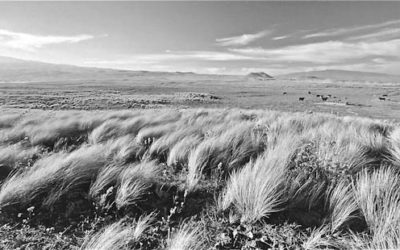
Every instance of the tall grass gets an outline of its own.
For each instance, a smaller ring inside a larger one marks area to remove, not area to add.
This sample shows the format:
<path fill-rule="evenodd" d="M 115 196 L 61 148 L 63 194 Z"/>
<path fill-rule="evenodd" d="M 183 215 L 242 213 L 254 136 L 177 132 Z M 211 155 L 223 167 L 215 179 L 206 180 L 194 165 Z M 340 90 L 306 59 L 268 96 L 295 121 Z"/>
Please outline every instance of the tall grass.
<path fill-rule="evenodd" d="M 130 249 L 136 246 L 139 246 L 139 242 L 144 232 L 149 228 L 151 224 L 154 219 L 154 214 L 150 214 L 145 216 L 142 216 L 137 220 L 131 223 L 127 222 L 123 219 L 110 225 L 106 227 L 100 231 L 86 238 L 81 248 L 83 250 L 109 250 Z"/>
<path fill-rule="evenodd" d="M 35 163 L 33 167 L 26 171 L 15 175 L 5 181 L 0 190 L 0 206 L 4 206 L 14 204 L 28 204 L 41 195 L 45 195 L 43 204 L 47 206 L 51 206 L 62 197 L 85 185 L 88 185 L 96 176 L 98 172 L 106 163 L 106 155 L 104 155 L 104 145 L 98 145 L 90 147 L 83 147 L 71 153 L 60 152 L 41 159 Z"/>
<path fill-rule="evenodd" d="M 26 161 L 30 159 L 36 155 L 39 155 L 42 151 L 40 147 L 27 147 L 23 145 L 21 144 L 23 143 L 16 143 L 18 144 L 6 145 L 0 146 L 0 165 L 5 165 L 14 168 L 16 164 L 26 164 Z"/>
<path fill-rule="evenodd" d="M 117 192 L 115 200 L 117 207 L 120 208 L 125 207 L 129 205 L 135 204 L 138 200 L 144 196 L 148 188 L 152 186 L 156 179 L 159 174 L 160 170 L 154 161 L 150 162 L 144 162 L 137 165 L 133 165 L 125 169 L 121 172 L 119 177 L 120 181 L 120 185 Z"/>
<path fill-rule="evenodd" d="M 318 114 L 291 113 L 256 110 L 170 110 L 166 109 L 116 112 L 36 112 L 0 117 L 0 168 L 15 170 L 0 185 L 0 206 L 19 209 L 30 205 L 49 207 L 76 197 L 92 200 L 103 206 L 106 201 L 116 205 L 119 215 L 129 210 L 139 214 L 139 209 L 129 209 L 155 200 L 147 199 L 156 197 L 153 188 L 166 181 L 177 182 L 180 188 L 186 185 L 183 203 L 174 207 L 168 220 L 180 215 L 178 211 L 186 213 L 192 201 L 203 202 L 203 194 L 213 191 L 219 197 L 216 207 L 240 218 L 242 223 L 253 223 L 273 216 L 277 211 L 287 210 L 279 216 L 290 215 L 300 209 L 301 215 L 317 214 L 321 227 L 314 229 L 303 247 L 307 249 L 327 248 L 368 249 L 400 248 L 400 188 L 398 167 L 400 163 L 400 130 L 397 125 L 376 120 Z M 85 241 L 85 249 L 107 249 L 137 247 L 143 232 L 149 226 L 150 216 L 141 218 L 133 223 L 120 221 L 93 235 Z M 200 230 L 185 223 L 168 241 L 168 249 L 200 249 L 204 247 Z M 362 229 L 351 227 L 358 221 L 365 220 L 368 232 L 350 231 Z M 59 140 L 65 140 L 74 147 L 57 147 Z M 209 180 L 218 182 L 218 188 L 207 186 Z M 180 200 L 181 192 L 173 196 L 171 203 Z M 185 195 L 197 188 L 199 192 L 190 196 Z M 163 199 L 170 199 L 169 193 Z"/>
<path fill-rule="evenodd" d="M 193 226 L 191 226 L 187 224 L 182 224 L 178 229 L 172 236 L 168 241 L 168 245 L 167 249 L 170 250 L 188 250 L 186 249 L 197 250 L 206 249 L 201 234 L 202 233 L 200 229 L 192 225 Z"/>
<path fill-rule="evenodd" d="M 185 137 L 174 145 L 172 147 L 169 152 L 167 160 L 167 164 L 170 166 L 179 164 L 183 165 L 188 163 L 188 159 L 191 151 L 193 150 L 201 143 L 202 139 L 199 135 L 190 135 Z"/>
<path fill-rule="evenodd" d="M 189 190 L 194 189 L 198 182 L 204 172 L 211 171 L 219 166 L 222 168 L 222 174 L 228 174 L 258 155 L 264 149 L 262 139 L 254 132 L 254 124 L 250 123 L 240 123 L 216 137 L 209 137 L 198 145 L 195 150 L 191 151 L 189 157 L 187 182 Z"/>
<path fill-rule="evenodd" d="M 282 210 L 285 198 L 281 196 L 284 194 L 283 184 L 285 180 L 286 168 L 294 151 L 295 145 L 291 138 L 287 137 L 282 142 L 274 148 L 269 150 L 263 155 L 258 158 L 253 162 L 246 164 L 242 169 L 237 171 L 232 174 L 220 199 L 219 206 L 222 211 L 232 207 L 241 217 L 241 221 L 246 222 L 253 222 L 268 216 L 272 213 Z"/>
<path fill-rule="evenodd" d="M 400 166 L 400 128 L 397 127 L 390 133 L 389 138 L 390 145 L 389 149 L 390 153 L 389 159 L 394 165 L 399 166 Z"/>
<path fill-rule="evenodd" d="M 350 182 L 344 179 L 343 179 L 336 183 L 329 188 L 327 192 L 327 197 L 326 208 L 328 216 L 329 216 L 328 221 L 330 224 L 331 231 L 335 232 L 343 227 L 348 222 L 353 218 L 357 217 L 356 213 L 358 210 L 356 199 Z"/>
<path fill-rule="evenodd" d="M 362 212 L 368 227 L 372 235 L 372 244 L 383 245 L 392 242 L 400 235 L 400 185 L 398 173 L 399 172 L 389 167 L 383 167 L 370 173 L 366 170 L 362 171 L 359 175 L 354 187 L 357 203 Z"/>

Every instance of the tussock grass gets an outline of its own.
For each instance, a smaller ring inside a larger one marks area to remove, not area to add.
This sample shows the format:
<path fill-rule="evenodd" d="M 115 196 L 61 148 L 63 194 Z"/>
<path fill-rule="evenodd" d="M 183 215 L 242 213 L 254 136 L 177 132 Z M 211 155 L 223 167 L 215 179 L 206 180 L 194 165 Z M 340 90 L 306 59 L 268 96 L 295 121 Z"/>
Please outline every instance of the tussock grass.
<path fill-rule="evenodd" d="M 171 166 L 173 165 L 182 164 L 182 165 L 187 163 L 191 151 L 195 149 L 201 142 L 202 140 L 201 136 L 197 135 L 191 135 L 185 137 L 174 145 L 172 147 L 168 155 L 167 162 L 167 164 Z"/>
<path fill-rule="evenodd" d="M 105 195 L 109 188 L 117 188 L 119 184 L 121 172 L 125 170 L 129 165 L 110 164 L 105 167 L 101 169 L 96 179 L 90 187 L 89 192 L 89 197 L 94 200 L 96 200 L 99 205 L 104 206 L 106 201 L 106 197 L 101 196 Z"/>
<path fill-rule="evenodd" d="M 122 163 L 120 164 L 128 163 L 136 161 L 140 161 L 145 153 L 146 149 L 145 147 L 136 141 L 134 136 L 130 135 L 125 135 L 127 136 L 120 137 L 105 144 L 109 153 L 113 157 L 115 161 Z"/>
<path fill-rule="evenodd" d="M 136 203 L 139 199 L 143 197 L 147 190 L 152 185 L 159 174 L 160 170 L 154 161 L 149 162 L 144 162 L 137 165 L 132 165 L 120 173 L 119 179 L 120 185 L 118 188 L 115 200 L 117 207 L 120 208 L 128 206 Z"/>
<path fill-rule="evenodd" d="M 142 143 L 143 143 L 147 140 L 152 140 L 152 141 L 157 139 L 165 134 L 169 133 L 175 130 L 176 126 L 176 124 L 170 123 L 166 123 L 168 124 L 163 124 L 161 125 L 148 127 L 141 129 L 138 133 L 136 137 L 137 142 Z"/>
<path fill-rule="evenodd" d="M 16 144 L 0 146 L 0 165 L 5 165 L 14 168 L 16 164 L 26 163 L 26 161 L 32 158 L 32 157 L 41 153 L 41 151 L 40 147 L 26 147 L 21 144 L 22 143 L 18 143 Z"/>
<path fill-rule="evenodd" d="M 159 198 L 164 218 L 157 223 L 159 243 L 168 249 L 201 249 L 210 247 L 210 242 L 203 242 L 203 232 L 191 224 L 182 224 L 176 233 L 167 239 L 164 229 L 180 221 L 180 215 L 192 217 L 192 206 L 202 209 L 216 206 L 227 214 L 215 212 L 211 223 L 218 226 L 225 225 L 224 232 L 229 231 L 238 217 L 245 226 L 258 226 L 261 219 L 265 224 L 278 211 L 277 220 L 293 220 L 304 227 L 298 230 L 312 235 L 301 246 L 306 249 L 395 249 L 400 248 L 400 188 L 398 167 L 400 163 L 400 130 L 397 124 L 368 119 L 318 114 L 290 113 L 259 110 L 228 110 L 215 109 L 193 110 L 167 110 L 154 110 L 103 112 L 34 112 L 0 117 L 0 164 L 5 170 L 16 169 L 0 186 L 0 207 L 12 208 L 15 212 L 26 211 L 27 207 L 48 208 L 75 199 L 89 199 L 104 208 L 115 205 L 117 209 L 97 212 L 115 213 L 117 217 L 128 212 L 137 217 L 144 212 L 139 209 Z M 83 249 L 106 249 L 139 248 L 143 233 L 149 226 L 152 214 L 133 222 L 119 221 L 88 237 Z M 226 248 L 248 241 L 259 234 L 243 237 L 238 226 L 232 234 L 222 240 L 232 240 Z M 312 224 L 302 223 L 298 216 L 317 218 L 319 228 L 303 230 Z M 207 211 L 202 210 L 196 219 L 207 220 Z M 208 204 L 212 194 L 219 198 L 217 202 Z M 219 240 L 221 228 L 216 228 L 217 235 L 211 241 Z M 353 225 L 360 220 L 362 225 Z M 225 218 L 228 213 L 232 220 Z"/>
<path fill-rule="evenodd" d="M 167 156 L 165 157 L 166 159 L 169 152 L 170 151 L 172 151 L 172 148 L 182 141 L 186 139 L 188 137 L 199 137 L 201 133 L 200 129 L 191 127 L 188 128 L 181 125 L 181 126 L 178 127 L 173 131 L 164 135 L 160 138 L 151 144 L 150 148 L 149 149 L 149 153 L 153 158 L 159 156 Z"/>
<path fill-rule="evenodd" d="M 291 141 L 292 138 L 287 137 L 283 142 L 272 149 L 270 149 L 256 160 L 245 165 L 241 170 L 237 171 L 232 174 L 220 199 L 219 206 L 221 210 L 226 210 L 232 206 L 241 217 L 241 221 L 246 222 L 253 222 L 283 209 L 284 197 L 281 196 L 284 194 L 283 184 L 284 185 L 286 170 L 287 165 L 294 151 L 295 142 Z"/>
<path fill-rule="evenodd" d="M 400 234 L 400 184 L 398 176 L 398 172 L 389 167 L 383 167 L 370 173 L 366 169 L 360 173 L 354 186 L 354 191 L 356 195 L 358 205 L 364 217 L 372 236 L 372 244 L 383 245 L 394 241 Z"/>
<path fill-rule="evenodd" d="M 189 191 L 195 187 L 204 171 L 211 171 L 217 167 L 221 168 L 222 174 L 228 174 L 244 164 L 262 152 L 264 146 L 260 137 L 254 132 L 254 124 L 250 123 L 241 123 L 216 137 L 210 137 L 203 141 L 190 153 L 188 163 L 188 170 L 187 183 Z"/>
<path fill-rule="evenodd" d="M 389 148 L 390 156 L 388 157 L 391 162 L 395 165 L 398 166 L 400 166 L 400 128 L 395 128 L 389 135 L 389 140 L 390 144 Z"/>
<path fill-rule="evenodd" d="M 115 119 L 109 120 L 105 122 L 92 131 L 89 136 L 89 143 L 99 143 L 107 141 L 115 138 L 124 136 L 129 134 L 135 136 L 138 134 L 141 129 L 148 127 L 160 125 L 164 125 L 167 123 L 173 122 L 178 120 L 180 116 L 179 112 L 170 111 L 161 113 L 154 111 L 146 114 L 140 114 L 131 118 L 123 120 L 119 119 Z"/>
<path fill-rule="evenodd" d="M 0 190 L 0 206 L 16 204 L 28 204 L 36 199 L 40 195 L 46 194 L 43 204 L 46 206 L 51 206 L 64 195 L 69 194 L 75 189 L 79 188 L 80 186 L 89 184 L 96 176 L 98 172 L 106 163 L 106 158 L 103 145 L 88 147 L 83 147 L 69 154 L 65 152 L 54 154 L 37 161 L 32 168 L 24 172 L 15 175 L 5 181 Z"/>
<path fill-rule="evenodd" d="M 87 237 L 81 248 L 83 250 L 110 250 L 129 249 L 138 244 L 144 232 L 150 227 L 152 222 L 154 219 L 154 214 L 148 214 L 150 215 L 142 216 L 137 220 L 131 223 L 126 221 L 123 219 L 108 226 L 101 230 L 101 231 Z"/>
<path fill-rule="evenodd" d="M 21 115 L 19 114 L 15 114 L 9 113 L 11 114 L 3 114 L 0 118 L 0 129 L 3 129 L 13 127 L 13 126 L 21 117 Z"/>
<path fill-rule="evenodd" d="M 170 250 L 188 250 L 186 249 L 197 250 L 206 249 L 201 235 L 202 231 L 198 228 L 187 224 L 182 224 L 178 229 L 172 236 L 168 241 L 168 245 L 167 249 Z"/>
<path fill-rule="evenodd" d="M 327 225 L 326 227 L 325 225 L 318 228 L 314 229 L 308 239 L 303 243 L 302 247 L 307 250 L 322 249 L 335 249 L 337 246 L 329 237 L 331 229 Z"/>
<path fill-rule="evenodd" d="M 327 196 L 326 209 L 329 216 L 328 221 L 330 224 L 330 228 L 332 232 L 335 232 L 342 228 L 348 222 L 353 218 L 357 217 L 356 213 L 358 210 L 358 206 L 356 200 L 351 183 L 347 179 L 342 179 L 337 183 L 329 188 L 327 192 Z"/>

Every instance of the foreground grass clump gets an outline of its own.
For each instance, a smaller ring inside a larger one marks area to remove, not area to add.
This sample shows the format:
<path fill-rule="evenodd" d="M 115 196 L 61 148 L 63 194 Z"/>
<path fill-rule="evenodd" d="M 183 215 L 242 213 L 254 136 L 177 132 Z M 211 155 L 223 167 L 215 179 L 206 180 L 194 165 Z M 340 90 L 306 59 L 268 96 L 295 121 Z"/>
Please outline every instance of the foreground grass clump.
<path fill-rule="evenodd" d="M 400 189 L 399 172 L 391 168 L 386 168 L 384 167 L 369 174 L 366 170 L 360 173 L 360 174 L 354 188 L 358 204 L 361 210 L 372 236 L 372 245 L 379 246 L 383 246 L 383 248 L 390 247 L 396 242 L 395 248 L 400 247 L 398 235 L 400 235 Z"/>
<path fill-rule="evenodd" d="M 27 247 L 48 247 L 52 249 L 66 246 L 85 249 L 255 249 L 281 248 L 304 249 L 332 248 L 337 249 L 395 249 L 400 247 L 400 181 L 398 168 L 400 164 L 399 124 L 354 117 L 340 117 L 323 114 L 290 113 L 256 110 L 185 109 L 180 110 L 103 111 L 59 112 L 32 111 L 24 113 L 8 114 L 0 119 L 0 235 L 5 239 L 4 248 Z M 29 237 L 30 232 L 36 232 L 44 239 L 39 242 Z"/>
<path fill-rule="evenodd" d="M 149 229 L 151 221 L 154 219 L 152 214 L 145 216 L 141 217 L 136 221 L 132 222 L 128 222 L 121 220 L 112 224 L 107 226 L 99 232 L 89 236 L 87 241 L 83 243 L 82 249 L 86 249 L 88 250 L 95 249 L 99 250 L 120 249 L 140 249 L 139 241 L 143 234 L 145 230 Z"/>
<path fill-rule="evenodd" d="M 239 171 L 232 175 L 222 196 L 220 206 L 222 210 L 227 210 L 232 204 L 240 216 L 242 222 L 253 222 L 258 220 L 282 209 L 282 207 L 285 197 L 283 197 L 284 191 L 283 187 L 285 179 L 286 168 L 289 162 L 291 154 L 294 152 L 294 143 L 289 144 L 289 138 L 285 138 L 282 143 L 269 150 L 263 155 L 258 158 L 254 163 L 250 162 Z"/>

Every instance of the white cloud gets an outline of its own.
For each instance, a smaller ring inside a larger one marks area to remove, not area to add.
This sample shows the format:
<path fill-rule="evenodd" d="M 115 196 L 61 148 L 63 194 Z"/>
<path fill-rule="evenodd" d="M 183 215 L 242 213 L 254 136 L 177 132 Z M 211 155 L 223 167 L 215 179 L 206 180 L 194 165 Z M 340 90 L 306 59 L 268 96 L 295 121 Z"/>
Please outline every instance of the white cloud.
<path fill-rule="evenodd" d="M 345 40 L 354 41 L 358 41 L 377 40 L 387 40 L 391 39 L 398 38 L 400 37 L 400 28 L 389 28 L 381 30 L 372 33 L 355 36 L 350 37 Z"/>
<path fill-rule="evenodd" d="M 246 45 L 251 43 L 270 34 L 272 32 L 270 31 L 263 31 L 253 34 L 245 34 L 238 36 L 223 38 L 216 39 L 217 44 L 221 46 L 233 46 Z"/>
<path fill-rule="evenodd" d="M 289 46 L 281 48 L 275 49 L 251 48 L 229 49 L 232 53 L 237 53 L 249 57 L 272 61 L 295 62 L 324 63 L 326 64 L 342 62 L 370 57 L 387 57 L 400 56 L 400 39 L 395 40 L 372 42 L 353 42 L 331 41 L 316 43 Z"/>
<path fill-rule="evenodd" d="M 15 32 L 7 30 L 0 29 L 0 47 L 6 48 L 17 49 L 31 52 L 41 48 L 45 46 L 54 44 L 71 43 L 76 43 L 94 38 L 94 36 L 85 34 L 78 35 L 72 36 L 62 36 L 40 35 L 36 35 L 25 33 Z"/>
<path fill-rule="evenodd" d="M 356 32 L 366 31 L 376 29 L 383 28 L 391 26 L 400 24 L 400 20 L 393 20 L 387 22 L 375 24 L 359 26 L 357 26 L 345 28 L 329 29 L 324 31 L 319 32 L 310 34 L 303 36 L 303 39 L 326 37 L 337 36 L 349 34 Z"/>
<path fill-rule="evenodd" d="M 85 64 L 98 65 L 115 65 L 138 64 L 153 64 L 169 62 L 174 61 L 197 60 L 204 61 L 224 61 L 247 60 L 251 60 L 254 58 L 243 55 L 231 53 L 224 52 L 210 51 L 169 51 L 168 53 L 160 54 L 140 54 L 129 56 L 128 58 L 113 60 L 89 60 L 85 62 Z"/>
<path fill-rule="evenodd" d="M 282 36 L 273 37 L 272 40 L 280 40 L 285 39 L 291 36 L 288 35 L 284 35 Z"/>

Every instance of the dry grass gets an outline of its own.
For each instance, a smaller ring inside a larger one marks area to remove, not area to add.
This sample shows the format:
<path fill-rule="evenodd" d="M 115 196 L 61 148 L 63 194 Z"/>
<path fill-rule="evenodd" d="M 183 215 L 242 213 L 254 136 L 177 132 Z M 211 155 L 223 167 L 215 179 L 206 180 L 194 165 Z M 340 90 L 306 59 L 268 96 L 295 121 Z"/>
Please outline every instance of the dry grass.
<path fill-rule="evenodd" d="M 102 208 L 113 204 L 118 217 L 129 210 L 136 218 L 142 214 L 141 207 L 152 207 L 162 214 L 159 223 L 169 230 L 182 222 L 181 214 L 203 223 L 210 216 L 214 216 L 213 225 L 231 227 L 227 214 L 247 225 L 258 225 L 259 220 L 268 223 L 274 216 L 283 221 L 285 215 L 305 227 L 310 226 L 290 215 L 294 212 L 306 217 L 318 213 L 319 219 L 318 228 L 303 230 L 311 233 L 302 247 L 308 249 L 329 248 L 382 249 L 399 247 L 400 225 L 400 188 L 398 167 L 400 163 L 400 130 L 397 124 L 367 119 L 318 114 L 290 113 L 256 110 L 224 110 L 216 109 L 194 110 L 167 110 L 156 110 L 101 112 L 41 112 L 12 115 L 8 114 L 0 118 L 0 176 L 3 170 L 14 170 L 0 185 L 0 206 L 19 212 L 31 206 L 50 208 L 77 197 Z M 111 249 L 131 247 L 141 240 L 142 233 L 148 226 L 150 219 L 148 215 L 131 224 L 120 221 L 105 228 L 85 241 L 84 249 Z M 195 249 L 210 248 L 220 236 L 221 229 L 204 233 L 191 224 L 183 224 L 171 238 L 158 235 L 161 246 L 171 249 Z M 366 224 L 366 231 L 350 231 L 353 218 Z M 236 236 L 228 236 L 237 244 L 242 244 L 236 231 Z M 158 197 L 156 206 L 146 206 L 145 202 L 153 202 Z M 207 236 L 208 242 L 202 241 L 204 234 L 213 234 L 217 236 Z M 217 202 L 212 202 L 212 196 L 219 197 Z"/>
<path fill-rule="evenodd" d="M 100 231 L 88 237 L 83 244 L 81 248 L 83 250 L 110 250 L 129 249 L 137 243 L 140 239 L 143 233 L 150 227 L 151 223 L 154 219 L 154 214 L 150 214 L 145 216 L 141 216 L 138 220 L 131 223 L 124 220 L 123 219 L 110 225 L 106 227 Z"/>
<path fill-rule="evenodd" d="M 178 229 L 172 236 L 168 241 L 168 245 L 167 249 L 170 250 L 185 250 L 189 249 L 196 250 L 206 249 L 201 235 L 202 231 L 198 228 L 187 224 L 182 224 Z"/>
<path fill-rule="evenodd" d="M 232 174 L 229 180 L 220 200 L 220 209 L 225 210 L 229 208 L 233 205 L 235 210 L 240 214 L 242 222 L 253 222 L 268 216 L 272 213 L 282 210 L 285 198 L 283 197 L 284 191 L 283 187 L 285 179 L 286 168 L 293 153 L 295 148 L 295 143 L 291 141 L 292 138 L 287 137 L 283 142 L 274 148 L 269 150 L 263 155 L 253 162 L 249 163 L 240 170 Z"/>
<path fill-rule="evenodd" d="M 133 165 L 127 168 L 120 173 L 119 180 L 120 184 L 117 191 L 116 198 L 116 204 L 118 208 L 119 208 L 134 204 L 141 198 L 143 197 L 149 187 L 154 183 L 155 179 L 159 174 L 160 170 L 154 161 L 150 162 L 144 162 L 137 165 Z"/>
<path fill-rule="evenodd" d="M 351 184 L 346 180 L 342 179 L 328 190 L 327 201 L 327 212 L 329 216 L 329 221 L 332 232 L 334 232 L 340 229 L 351 219 L 356 216 L 355 213 L 357 212 L 358 208 Z"/>
<path fill-rule="evenodd" d="M 47 206 L 51 206 L 64 195 L 69 193 L 83 185 L 88 184 L 94 179 L 101 168 L 106 162 L 106 157 L 104 154 L 104 146 L 98 145 L 91 147 L 83 147 L 69 154 L 65 152 L 57 153 L 44 158 L 36 162 L 33 167 L 24 172 L 19 173 L 11 177 L 2 186 L 0 192 L 0 206 L 6 206 L 12 204 L 28 204 L 36 199 L 39 195 L 46 194 L 43 204 Z"/>
<path fill-rule="evenodd" d="M 398 172 L 388 167 L 384 167 L 370 173 L 366 170 L 360 173 L 354 187 L 358 205 L 361 210 L 372 236 L 372 244 L 383 245 L 387 243 L 392 242 L 400 235 L 400 183 L 399 181 Z"/>

